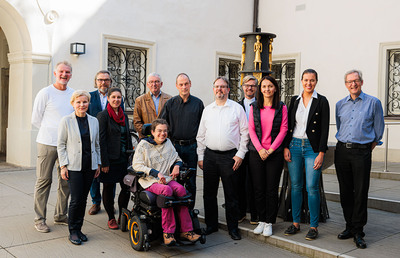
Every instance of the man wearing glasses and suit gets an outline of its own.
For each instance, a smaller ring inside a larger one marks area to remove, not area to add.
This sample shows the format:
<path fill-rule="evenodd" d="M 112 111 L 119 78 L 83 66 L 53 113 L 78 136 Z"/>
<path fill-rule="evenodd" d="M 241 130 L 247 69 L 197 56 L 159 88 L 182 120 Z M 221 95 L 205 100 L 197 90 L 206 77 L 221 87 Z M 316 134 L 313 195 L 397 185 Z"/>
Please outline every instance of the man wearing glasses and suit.
<path fill-rule="evenodd" d="M 90 100 L 89 107 L 87 113 L 92 116 L 97 117 L 97 114 L 105 109 L 107 105 L 107 96 L 108 90 L 111 86 L 112 83 L 111 74 L 108 70 L 101 70 L 95 74 L 95 87 L 97 90 L 90 92 L 91 99 Z M 90 192 L 92 199 L 92 206 L 89 210 L 89 214 L 93 215 L 97 214 L 100 210 L 101 199 L 100 188 L 100 183 L 97 178 L 94 177 Z M 122 99 L 121 107 L 124 109 L 124 104 Z"/>

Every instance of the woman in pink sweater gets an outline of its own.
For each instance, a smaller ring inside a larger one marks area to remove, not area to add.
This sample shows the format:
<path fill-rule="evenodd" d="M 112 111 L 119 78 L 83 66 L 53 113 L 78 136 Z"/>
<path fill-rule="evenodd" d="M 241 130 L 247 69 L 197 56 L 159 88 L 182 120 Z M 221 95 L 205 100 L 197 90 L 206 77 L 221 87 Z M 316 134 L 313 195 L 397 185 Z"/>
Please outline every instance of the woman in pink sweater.
<path fill-rule="evenodd" d="M 283 146 L 282 144 L 287 132 L 288 126 L 287 108 L 280 100 L 280 96 L 279 87 L 275 79 L 269 76 L 266 76 L 261 79 L 256 95 L 256 101 L 252 103 L 249 118 L 249 131 L 251 142 L 249 142 L 249 156 L 250 172 L 252 176 L 256 205 L 259 216 L 259 224 L 254 230 L 254 234 L 261 234 L 265 236 L 272 236 L 272 224 L 276 222 L 276 218 L 278 209 L 278 190 L 280 178 L 283 167 Z"/>

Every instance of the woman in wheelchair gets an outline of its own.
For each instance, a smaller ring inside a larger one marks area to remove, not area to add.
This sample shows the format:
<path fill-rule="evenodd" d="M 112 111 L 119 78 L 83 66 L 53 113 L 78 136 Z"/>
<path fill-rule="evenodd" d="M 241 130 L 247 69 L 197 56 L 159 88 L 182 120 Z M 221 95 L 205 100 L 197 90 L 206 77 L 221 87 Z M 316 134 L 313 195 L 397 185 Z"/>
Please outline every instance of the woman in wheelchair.
<path fill-rule="evenodd" d="M 141 140 L 136 149 L 132 164 L 133 169 L 137 171 L 142 171 L 147 175 L 139 179 L 139 184 L 146 190 L 158 195 L 182 197 L 186 195 L 186 189 L 175 180 L 179 175 L 179 169 L 183 163 L 170 140 L 167 138 L 168 134 L 168 123 L 163 119 L 156 119 L 151 126 L 151 133 L 153 137 L 148 137 Z M 168 208 L 162 208 L 162 224 L 164 243 L 168 246 L 174 245 L 176 242 L 174 235 L 176 227 L 173 207 Z M 193 232 L 192 221 L 187 206 L 181 205 L 177 207 L 177 211 L 180 221 L 181 232 L 180 237 L 193 242 L 197 241 L 201 237 Z"/>

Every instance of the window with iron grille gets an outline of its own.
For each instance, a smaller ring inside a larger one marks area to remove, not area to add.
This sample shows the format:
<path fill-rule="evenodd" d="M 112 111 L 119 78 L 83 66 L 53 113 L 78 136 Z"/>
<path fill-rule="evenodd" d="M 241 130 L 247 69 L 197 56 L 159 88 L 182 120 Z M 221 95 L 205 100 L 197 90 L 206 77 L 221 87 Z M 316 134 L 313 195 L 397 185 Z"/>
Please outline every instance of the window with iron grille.
<path fill-rule="evenodd" d="M 136 98 L 145 93 L 146 89 L 147 52 L 147 50 L 143 48 L 113 44 L 108 44 L 108 69 L 111 73 L 113 82 L 112 86 L 120 88 L 124 97 L 125 107 L 127 111 L 133 110 Z"/>
<path fill-rule="evenodd" d="M 244 97 L 243 92 L 240 86 L 240 73 L 239 75 L 240 67 L 240 60 L 236 60 L 223 58 L 219 58 L 219 67 L 218 72 L 219 76 L 223 76 L 227 78 L 229 81 L 230 86 L 229 99 L 233 100 L 234 101 L 239 101 Z"/>
<path fill-rule="evenodd" d="M 388 60 L 387 79 L 387 83 L 386 108 L 387 116 L 400 116 L 400 49 L 393 49 L 388 51 Z"/>
<path fill-rule="evenodd" d="M 281 97 L 281 101 L 283 101 L 287 106 L 290 102 L 290 98 L 294 95 L 295 77 L 295 60 L 280 60 L 278 61 L 273 61 L 272 66 L 272 73 L 273 71 L 272 77 L 274 77 L 278 83 L 279 87 L 280 87 Z"/>

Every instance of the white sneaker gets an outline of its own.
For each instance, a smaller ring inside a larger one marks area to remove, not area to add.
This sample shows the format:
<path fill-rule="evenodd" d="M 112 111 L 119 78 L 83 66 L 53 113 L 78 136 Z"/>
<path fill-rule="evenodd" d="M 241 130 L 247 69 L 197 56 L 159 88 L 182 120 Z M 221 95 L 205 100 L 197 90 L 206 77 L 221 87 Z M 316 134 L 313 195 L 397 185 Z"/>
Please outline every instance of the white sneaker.
<path fill-rule="evenodd" d="M 259 222 L 257 227 L 254 229 L 253 233 L 256 234 L 261 234 L 264 230 L 264 228 L 266 224 L 265 222 Z"/>
<path fill-rule="evenodd" d="M 265 223 L 265 228 L 264 226 L 263 234 L 261 235 L 266 236 L 271 236 L 272 234 L 272 224 L 270 223 Z"/>

